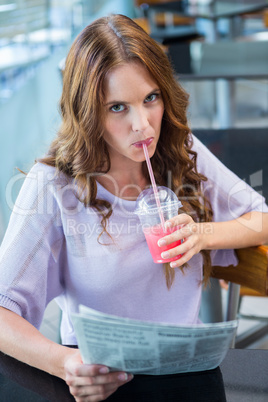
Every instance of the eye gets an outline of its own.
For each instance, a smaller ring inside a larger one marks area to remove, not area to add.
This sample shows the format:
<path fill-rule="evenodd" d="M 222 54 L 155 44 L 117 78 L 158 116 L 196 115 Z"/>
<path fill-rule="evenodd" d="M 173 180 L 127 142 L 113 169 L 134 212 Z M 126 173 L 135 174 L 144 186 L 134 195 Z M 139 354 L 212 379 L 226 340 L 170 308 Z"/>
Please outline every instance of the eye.
<path fill-rule="evenodd" d="M 159 94 L 158 93 L 154 93 L 149 95 L 145 98 L 145 103 L 153 102 L 155 100 L 159 97 Z"/>
<path fill-rule="evenodd" d="M 112 111 L 116 113 L 121 112 L 124 110 L 125 110 L 125 109 L 124 105 L 120 104 L 116 104 L 118 105 L 114 105 L 109 109 Z"/>

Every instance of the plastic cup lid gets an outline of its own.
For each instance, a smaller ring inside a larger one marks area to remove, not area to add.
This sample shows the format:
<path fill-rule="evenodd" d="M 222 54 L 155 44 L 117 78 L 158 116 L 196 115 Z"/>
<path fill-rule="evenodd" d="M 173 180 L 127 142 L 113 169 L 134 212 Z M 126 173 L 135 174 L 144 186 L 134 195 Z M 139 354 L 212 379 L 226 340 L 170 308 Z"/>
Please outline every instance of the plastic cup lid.
<path fill-rule="evenodd" d="M 156 201 L 154 192 L 152 187 L 151 187 L 141 192 L 139 196 L 136 201 L 136 207 L 134 212 L 138 215 L 153 214 L 158 213 L 158 209 Z M 162 211 L 164 212 L 173 208 L 179 209 L 182 205 L 173 191 L 166 187 L 162 186 L 158 186 L 157 189 Z"/>

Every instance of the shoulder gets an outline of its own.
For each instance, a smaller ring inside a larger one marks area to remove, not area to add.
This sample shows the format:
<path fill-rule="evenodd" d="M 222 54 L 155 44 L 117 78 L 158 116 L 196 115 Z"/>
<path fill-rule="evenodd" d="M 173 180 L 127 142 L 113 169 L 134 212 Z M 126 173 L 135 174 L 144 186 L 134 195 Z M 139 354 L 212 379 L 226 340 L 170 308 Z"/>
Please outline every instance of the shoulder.
<path fill-rule="evenodd" d="M 56 195 L 60 194 L 67 187 L 69 183 L 72 183 L 72 179 L 68 177 L 64 174 L 60 172 L 54 167 L 43 164 L 38 162 L 39 163 L 34 164 L 30 170 L 24 178 L 22 185 L 15 203 L 15 207 L 25 208 L 29 208 L 30 205 L 40 205 L 44 203 L 49 203 L 53 202 L 58 198 L 63 198 Z"/>
<path fill-rule="evenodd" d="M 207 146 L 202 143 L 193 133 L 192 135 L 192 147 L 191 149 L 197 153 L 197 168 L 198 172 L 203 174 L 208 177 L 212 177 L 216 174 L 225 174 L 230 171 L 207 147 Z"/>
<path fill-rule="evenodd" d="M 192 145 L 191 149 L 197 153 L 198 157 L 198 159 L 203 160 L 204 158 L 204 160 L 208 157 L 217 159 L 207 147 L 193 134 L 191 134 L 192 140 Z"/>
<path fill-rule="evenodd" d="M 66 185 L 71 181 L 71 178 L 69 178 L 63 173 L 58 171 L 55 167 L 51 166 L 38 162 L 33 165 L 26 177 L 28 179 L 33 179 L 37 180 L 41 185 L 41 183 L 45 184 L 52 183 Z"/>
<path fill-rule="evenodd" d="M 40 193 L 44 191 L 48 191 L 51 193 L 56 193 L 60 191 L 71 183 L 73 183 L 73 179 L 69 177 L 63 173 L 57 170 L 55 167 L 43 164 L 43 163 L 38 162 L 34 164 L 26 176 L 23 184 L 22 189 L 36 193 Z"/>

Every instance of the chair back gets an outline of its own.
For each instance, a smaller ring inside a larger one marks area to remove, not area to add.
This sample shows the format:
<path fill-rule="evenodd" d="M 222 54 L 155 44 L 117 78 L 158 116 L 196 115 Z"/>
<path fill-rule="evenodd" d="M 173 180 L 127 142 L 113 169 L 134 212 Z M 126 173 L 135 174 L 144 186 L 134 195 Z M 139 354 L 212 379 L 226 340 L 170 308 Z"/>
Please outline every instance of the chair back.
<path fill-rule="evenodd" d="M 268 296 L 268 248 L 267 244 L 262 246 L 245 248 L 236 250 L 237 258 L 238 256 L 238 265 L 225 267 L 217 266 L 213 267 L 212 277 L 224 280 L 241 285 L 241 293 L 245 287 L 256 292 L 252 294 L 262 296 Z"/>

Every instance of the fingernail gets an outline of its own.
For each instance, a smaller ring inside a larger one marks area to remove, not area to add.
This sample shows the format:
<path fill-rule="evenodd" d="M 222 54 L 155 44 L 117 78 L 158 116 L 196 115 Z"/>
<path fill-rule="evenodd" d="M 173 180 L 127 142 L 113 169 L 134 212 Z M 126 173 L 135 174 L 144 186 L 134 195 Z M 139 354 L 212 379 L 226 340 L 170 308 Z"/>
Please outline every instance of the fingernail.
<path fill-rule="evenodd" d="M 171 268 L 175 268 L 176 266 L 176 262 L 171 262 L 170 264 Z"/>
<path fill-rule="evenodd" d="M 161 253 L 161 257 L 165 259 L 165 258 L 169 258 L 170 257 L 170 253 L 168 251 L 164 251 L 166 252 Z"/>
<path fill-rule="evenodd" d="M 169 221 L 167 221 L 166 223 L 165 221 L 165 226 L 166 228 L 170 228 L 172 225 L 173 224 Z"/>
<path fill-rule="evenodd" d="M 104 374 L 105 374 L 109 373 L 109 368 L 107 367 L 102 367 L 99 369 L 99 373 Z"/>
<path fill-rule="evenodd" d="M 161 247 L 166 245 L 166 241 L 164 239 L 160 239 L 158 242 L 158 246 Z"/>
<path fill-rule="evenodd" d="M 118 379 L 122 381 L 126 381 L 128 378 L 128 374 L 126 373 L 121 373 L 118 375 Z"/>

